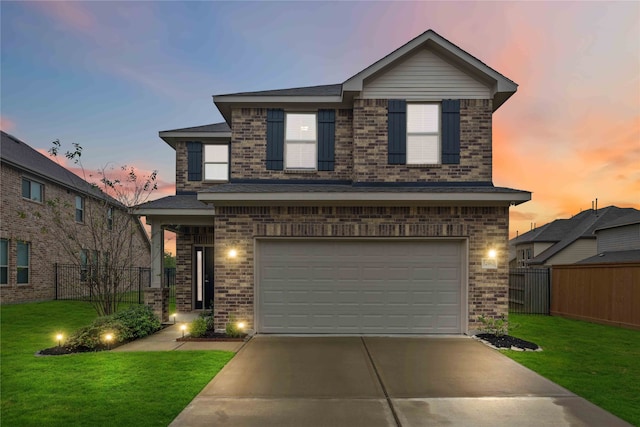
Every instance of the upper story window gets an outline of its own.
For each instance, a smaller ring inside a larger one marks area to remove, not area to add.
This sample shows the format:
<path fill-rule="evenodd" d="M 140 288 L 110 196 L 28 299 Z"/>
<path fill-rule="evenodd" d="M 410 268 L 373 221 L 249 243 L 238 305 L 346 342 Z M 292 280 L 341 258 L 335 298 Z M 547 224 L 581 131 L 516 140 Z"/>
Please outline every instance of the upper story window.
<path fill-rule="evenodd" d="M 8 284 L 8 248 L 9 244 L 7 239 L 0 239 L 0 285 L 4 285 Z"/>
<path fill-rule="evenodd" d="M 204 181 L 228 181 L 229 177 L 229 148 L 228 144 L 203 144 L 204 176 Z"/>
<path fill-rule="evenodd" d="M 316 114 L 312 113 L 286 113 L 285 140 L 285 169 L 308 169 L 315 170 L 317 167 L 317 123 Z"/>
<path fill-rule="evenodd" d="M 81 196 L 76 196 L 75 199 L 75 221 L 79 223 L 83 223 L 84 221 L 85 199 Z"/>
<path fill-rule="evenodd" d="M 43 201 L 44 185 L 40 183 L 24 178 L 22 180 L 22 197 L 28 199 L 41 203 Z"/>
<path fill-rule="evenodd" d="M 436 164 L 440 163 L 441 156 L 440 151 L 440 106 L 437 104 L 407 104 L 407 131 L 406 160 L 407 164 Z"/>
<path fill-rule="evenodd" d="M 109 231 L 113 230 L 113 208 L 109 207 L 107 210 L 107 228 Z"/>

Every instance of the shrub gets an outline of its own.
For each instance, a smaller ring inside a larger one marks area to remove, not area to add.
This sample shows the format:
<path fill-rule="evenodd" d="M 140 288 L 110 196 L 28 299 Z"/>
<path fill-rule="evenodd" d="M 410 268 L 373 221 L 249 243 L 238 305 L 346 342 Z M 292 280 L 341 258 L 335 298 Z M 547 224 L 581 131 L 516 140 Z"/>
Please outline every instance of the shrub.
<path fill-rule="evenodd" d="M 509 325 L 508 320 L 503 316 L 496 318 L 487 318 L 482 315 L 477 318 L 481 323 L 480 330 L 485 333 L 490 334 L 497 336 L 502 336 L 507 334 L 510 329 L 515 330 L 519 325 L 515 324 Z"/>
<path fill-rule="evenodd" d="M 239 328 L 236 321 L 235 316 L 231 315 L 229 317 L 229 322 L 226 323 L 226 326 L 225 331 L 227 336 L 235 338 L 240 337 L 243 335 L 243 331 Z"/>
<path fill-rule="evenodd" d="M 134 306 L 126 310 L 107 316 L 100 317 L 96 319 L 89 325 L 81 328 L 74 332 L 65 342 L 65 346 L 74 350 L 97 350 L 105 345 L 104 336 L 108 333 L 114 334 L 111 344 L 116 344 L 146 336 L 160 329 L 161 323 L 149 306 Z"/>
<path fill-rule="evenodd" d="M 150 306 L 142 305 L 128 307 L 128 309 L 117 313 L 114 316 L 115 319 L 120 321 L 126 327 L 128 337 L 124 339 L 135 339 L 144 337 L 153 333 L 162 328 L 161 323 L 157 316 L 154 313 Z"/>
<path fill-rule="evenodd" d="M 197 317 L 191 324 L 190 331 L 190 335 L 195 338 L 203 336 L 207 331 L 207 322 L 205 318 L 203 317 Z"/>

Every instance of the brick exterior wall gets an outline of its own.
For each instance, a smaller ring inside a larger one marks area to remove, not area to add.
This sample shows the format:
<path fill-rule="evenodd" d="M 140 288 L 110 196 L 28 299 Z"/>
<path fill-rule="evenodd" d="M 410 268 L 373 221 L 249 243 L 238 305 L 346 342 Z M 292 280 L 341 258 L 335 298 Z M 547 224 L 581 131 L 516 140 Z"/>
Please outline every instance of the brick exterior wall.
<path fill-rule="evenodd" d="M 492 180 L 492 100 L 460 100 L 460 164 L 452 165 L 388 165 L 388 157 L 387 100 L 373 99 L 357 99 L 354 101 L 353 120 L 354 182 L 471 182 Z"/>
<path fill-rule="evenodd" d="M 242 108 L 232 110 L 232 125 L 231 154 L 232 160 L 231 179 L 295 179 L 352 180 L 352 146 L 353 138 L 352 133 L 352 110 L 336 110 L 335 171 L 309 171 L 299 172 L 266 170 L 266 121 L 267 109 Z"/>
<path fill-rule="evenodd" d="M 72 264 L 75 260 L 65 250 L 60 241 L 62 233 L 50 221 L 51 214 L 46 204 L 23 199 L 21 186 L 22 176 L 44 184 L 44 201 L 58 198 L 68 204 L 71 216 L 75 211 L 75 197 L 77 193 L 47 181 L 25 175 L 19 170 L 2 163 L 1 168 L 1 180 L 0 199 L 2 208 L 0 215 L 0 237 L 8 240 L 9 275 L 8 285 L 0 285 L 0 300 L 2 304 L 32 301 L 51 300 L 55 298 L 55 263 Z M 17 241 L 30 242 L 29 284 L 17 284 Z M 138 250 L 134 256 L 136 260 L 136 266 L 148 266 L 150 261 L 150 253 L 141 231 L 136 237 L 136 246 L 147 248 Z M 85 214 L 99 205 L 89 198 L 85 198 Z M 89 227 L 79 224 L 80 235 L 87 243 L 90 241 L 88 232 L 82 232 Z"/>
<path fill-rule="evenodd" d="M 220 207 L 215 218 L 215 286 L 214 290 L 216 327 L 223 328 L 230 315 L 247 320 L 253 328 L 254 298 L 254 237 L 380 237 L 456 237 L 468 239 L 469 255 L 468 297 L 469 329 L 475 329 L 478 315 L 499 316 L 508 314 L 508 248 L 508 207 Z M 489 248 L 495 248 L 500 255 L 498 270 L 482 270 L 481 263 Z M 238 257 L 230 260 L 226 254 L 230 243 L 238 248 Z"/>
<path fill-rule="evenodd" d="M 144 304 L 150 306 L 161 322 L 167 322 L 169 319 L 168 307 L 169 309 L 169 288 L 149 288 L 144 289 Z"/>

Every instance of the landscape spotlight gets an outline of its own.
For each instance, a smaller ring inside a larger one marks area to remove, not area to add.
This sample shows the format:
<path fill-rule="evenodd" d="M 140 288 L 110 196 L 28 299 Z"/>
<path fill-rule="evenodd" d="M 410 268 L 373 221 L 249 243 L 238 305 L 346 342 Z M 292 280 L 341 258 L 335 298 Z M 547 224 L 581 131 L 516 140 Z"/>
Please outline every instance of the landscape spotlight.
<path fill-rule="evenodd" d="M 59 334 L 56 335 L 56 339 L 58 342 L 58 346 L 59 348 L 61 346 L 61 342 L 63 338 L 63 335 L 59 333 Z"/>
<path fill-rule="evenodd" d="M 187 328 L 186 324 L 182 324 L 180 328 L 182 332 L 182 338 L 184 338 L 185 334 L 185 332 Z"/>
<path fill-rule="evenodd" d="M 107 343 L 108 348 L 110 351 L 111 342 L 113 339 L 113 335 L 111 333 L 107 333 L 105 336 L 105 340 Z"/>
<path fill-rule="evenodd" d="M 238 329 L 243 330 L 244 330 L 245 326 L 245 323 L 243 322 L 238 322 L 237 325 Z"/>
<path fill-rule="evenodd" d="M 173 317 L 173 324 L 177 323 L 176 322 L 177 313 L 174 313 L 170 316 Z"/>

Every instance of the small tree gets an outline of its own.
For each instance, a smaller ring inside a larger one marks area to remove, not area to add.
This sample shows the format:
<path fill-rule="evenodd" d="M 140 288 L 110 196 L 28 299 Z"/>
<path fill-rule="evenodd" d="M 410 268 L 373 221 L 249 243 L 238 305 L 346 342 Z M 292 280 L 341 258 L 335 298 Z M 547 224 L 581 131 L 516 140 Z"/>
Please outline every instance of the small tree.
<path fill-rule="evenodd" d="M 166 268 L 176 268 L 176 258 L 172 253 L 168 252 L 164 252 L 163 267 Z"/>
<path fill-rule="evenodd" d="M 45 200 L 50 211 L 52 228 L 60 235 L 59 243 L 63 250 L 80 270 L 80 277 L 77 286 L 81 287 L 86 295 L 90 295 L 92 304 L 100 316 L 115 313 L 128 292 L 137 291 L 136 283 L 141 278 L 133 276 L 139 266 L 141 254 L 149 254 L 148 240 L 140 220 L 133 213 L 132 208 L 148 200 L 153 191 L 157 189 L 157 171 L 153 172 L 147 176 L 139 176 L 134 167 L 120 167 L 120 177 L 104 168 L 98 172 L 97 183 L 89 183 L 93 176 L 87 177 L 80 161 L 82 147 L 75 142 L 72 150 L 65 153 L 65 157 L 80 167 L 84 180 L 69 172 L 69 177 L 82 192 L 73 199 L 57 197 Z M 59 140 L 55 140 L 49 152 L 51 156 L 56 157 L 61 147 Z M 76 197 L 83 197 L 82 201 Z"/>

